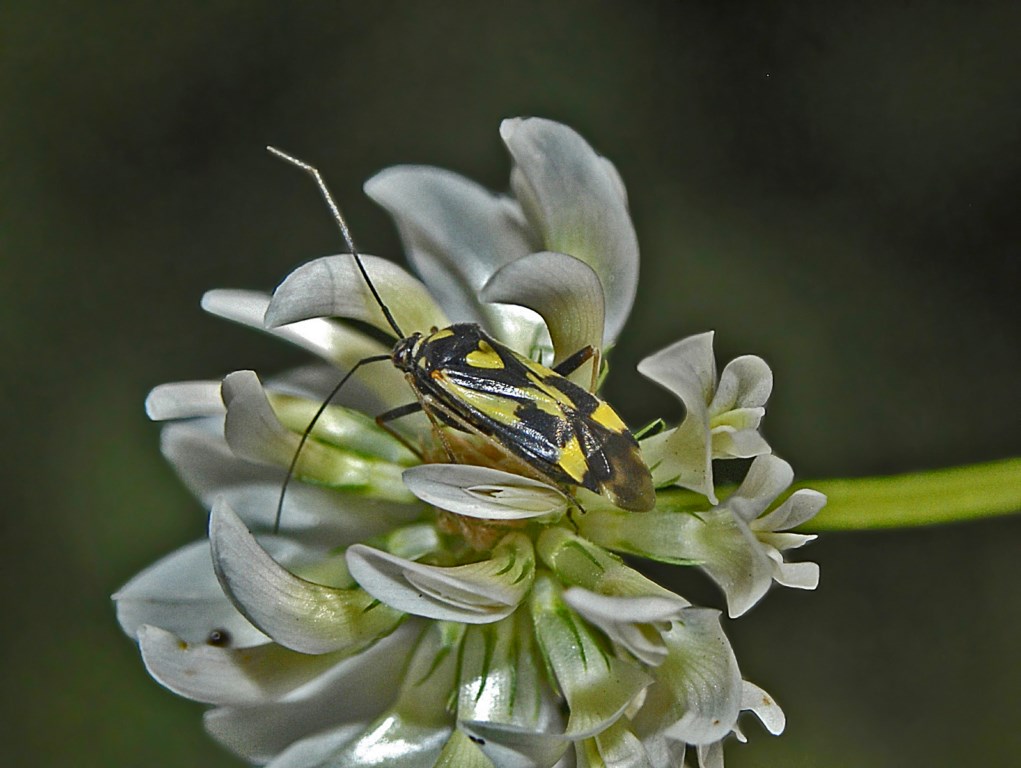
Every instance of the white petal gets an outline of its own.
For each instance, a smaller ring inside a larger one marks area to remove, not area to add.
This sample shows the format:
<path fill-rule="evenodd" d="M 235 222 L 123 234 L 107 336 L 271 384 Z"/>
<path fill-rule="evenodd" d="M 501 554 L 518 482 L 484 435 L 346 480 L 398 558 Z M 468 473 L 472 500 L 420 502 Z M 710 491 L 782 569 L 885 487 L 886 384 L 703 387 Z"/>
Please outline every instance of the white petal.
<path fill-rule="evenodd" d="M 770 695 L 761 688 L 747 681 L 742 681 L 742 697 L 741 706 L 742 710 L 749 710 L 753 712 L 771 734 L 778 735 L 782 733 L 786 724 L 786 718 L 784 712 Z"/>
<path fill-rule="evenodd" d="M 352 329 L 335 322 L 319 318 L 275 326 L 266 325 L 264 317 L 271 303 L 271 297 L 263 292 L 234 289 L 217 289 L 206 292 L 202 298 L 202 308 L 210 313 L 286 340 L 333 362 L 340 362 L 346 358 L 355 361 L 363 357 L 388 351 L 385 347 Z"/>
<path fill-rule="evenodd" d="M 356 319 L 366 322 L 387 333 L 394 334 L 379 305 L 350 255 L 344 254 L 316 259 L 297 268 L 276 289 L 265 315 L 266 326 L 275 327 L 317 317 L 336 317 Z M 415 331 L 427 332 L 434 327 L 444 328 L 449 324 L 446 317 L 422 283 L 392 262 L 376 257 L 362 254 L 361 259 L 375 287 L 406 337 Z"/>
<path fill-rule="evenodd" d="M 473 739 L 460 729 L 455 729 L 450 735 L 439 757 L 434 764 L 432 768 L 493 768 L 493 763 L 480 749 Z"/>
<path fill-rule="evenodd" d="M 461 727 L 476 740 L 484 754 L 499 768 L 546 768 L 555 764 L 571 745 L 571 741 L 563 734 L 538 732 L 497 723 L 469 722 L 461 722 Z"/>
<path fill-rule="evenodd" d="M 226 442 L 238 457 L 249 461 L 287 466 L 298 448 L 299 436 L 284 427 L 279 421 L 271 406 L 257 374 L 253 371 L 237 371 L 226 376 L 222 383 L 222 393 L 227 409 L 224 431 Z M 322 448 L 313 443 L 308 445 L 308 450 L 322 453 Z"/>
<path fill-rule="evenodd" d="M 221 488 L 252 483 L 272 482 L 278 484 L 283 478 L 283 471 L 243 461 L 231 452 L 222 435 L 204 425 L 197 425 L 192 423 L 166 425 L 161 432 L 161 450 L 164 456 L 172 465 L 189 490 L 209 507 L 213 497 Z"/>
<path fill-rule="evenodd" d="M 458 719 L 482 725 L 488 723 L 537 734 L 562 733 L 564 716 L 561 711 L 561 701 L 548 682 L 534 640 L 531 619 L 525 611 L 519 611 L 499 622 L 466 628 L 459 651 L 460 659 L 457 707 Z"/>
<path fill-rule="evenodd" d="M 598 594 L 579 587 L 571 587 L 564 594 L 564 600 L 587 619 L 594 623 L 614 621 L 632 623 L 670 622 L 680 617 L 682 609 L 688 606 L 687 602 L 680 598 L 676 600 L 659 595 L 631 596 L 613 596 Z"/>
<path fill-rule="evenodd" d="M 225 411 L 220 393 L 220 383 L 216 381 L 185 381 L 159 385 L 150 392 L 145 401 L 146 414 L 152 421 L 160 421 L 222 415 Z"/>
<path fill-rule="evenodd" d="M 361 768 L 433 768 L 435 763 L 450 732 L 450 728 L 424 726 L 390 717 L 373 728 L 360 730 L 347 726 L 309 737 L 294 744 L 269 764 L 267 768 Z"/>
<path fill-rule="evenodd" d="M 262 319 L 269 302 L 269 296 L 263 292 L 238 289 L 213 289 L 204 294 L 201 301 L 202 308 L 211 314 L 250 327 L 262 330 L 266 329 Z"/>
<path fill-rule="evenodd" d="M 773 577 L 779 584 L 787 587 L 800 589 L 813 590 L 817 588 L 820 580 L 820 570 L 818 564 L 810 562 L 795 562 L 791 563 L 778 560 L 773 562 L 775 566 Z"/>
<path fill-rule="evenodd" d="M 541 339 L 544 329 L 541 319 L 530 310 L 482 304 L 477 295 L 491 275 L 504 264 L 540 249 L 539 240 L 529 231 L 519 206 L 509 198 L 493 194 L 476 183 L 449 171 L 423 166 L 397 166 L 382 171 L 365 184 L 366 193 L 389 212 L 395 221 L 409 259 L 453 321 L 480 322 L 497 338 L 512 348 L 524 352 Z"/>
<path fill-rule="evenodd" d="M 286 428 L 278 419 L 256 374 L 251 371 L 239 371 L 226 376 L 221 387 L 227 411 L 224 427 L 225 439 L 236 456 L 249 461 L 288 466 L 296 455 L 300 444 L 300 435 Z M 304 442 L 294 473 L 296 477 L 310 479 L 328 486 L 356 490 L 379 498 L 402 502 L 414 500 L 400 479 L 401 466 L 382 460 L 376 460 L 328 446 L 314 440 Z"/>
<path fill-rule="evenodd" d="M 708 525 L 702 530 L 696 529 L 701 535 L 690 544 L 689 551 L 702 554 L 701 568 L 724 590 L 728 606 L 728 614 L 732 619 L 742 615 L 755 605 L 767 592 L 772 582 L 773 565 L 762 545 L 741 519 L 721 508 L 718 514 L 705 515 Z"/>
<path fill-rule="evenodd" d="M 625 726 L 623 720 L 619 720 L 611 726 L 593 737 L 598 755 L 603 768 L 655 768 L 643 744 L 632 731 Z"/>
<path fill-rule="evenodd" d="M 400 615 L 386 606 L 376 603 L 361 590 L 343 590 L 312 583 L 293 575 L 277 563 L 257 542 L 234 512 L 221 501 L 213 506 L 210 518 L 210 536 L 214 566 L 221 583 L 236 605 L 248 619 L 281 645 L 303 653 L 323 653 L 362 647 L 392 630 L 400 621 Z"/>
<path fill-rule="evenodd" d="M 697 747 L 697 754 L 700 768 L 724 768 L 724 755 L 722 741 L 718 741 L 710 744 L 702 744 Z"/>
<path fill-rule="evenodd" d="M 170 424 L 161 432 L 161 449 L 191 492 L 196 495 L 208 510 L 219 496 L 239 514 L 250 529 L 266 531 L 273 530 L 285 469 L 239 460 L 231 451 L 221 435 L 190 423 Z M 323 548 L 337 547 L 384 533 L 396 525 L 410 521 L 420 513 L 419 505 L 398 504 L 302 483 L 292 483 L 287 492 L 280 528 L 282 533 Z"/>
<path fill-rule="evenodd" d="M 780 552 L 799 548 L 804 546 L 817 538 L 817 536 L 812 534 L 801 534 L 786 532 L 776 532 L 760 531 L 753 528 L 758 539 L 764 544 L 774 548 Z"/>
<path fill-rule="evenodd" d="M 270 295 L 260 292 L 229 289 L 210 290 L 203 296 L 202 305 L 206 311 L 290 342 L 315 354 L 336 366 L 340 371 L 333 374 L 327 393 L 339 380 L 342 373 L 351 369 L 358 361 L 367 357 L 388 353 L 389 349 L 360 331 L 330 319 L 314 318 L 272 328 L 265 325 L 264 316 L 270 304 Z M 385 409 L 407 402 L 409 394 L 403 375 L 386 363 L 376 363 L 358 371 L 337 398 L 336 402 L 348 404 L 365 404 L 368 397 L 373 405 Z"/>
<path fill-rule="evenodd" d="M 567 701 L 570 713 L 566 735 L 575 740 L 591 736 L 603 730 L 618 719 L 635 699 L 651 682 L 651 678 L 636 664 L 607 654 L 592 636 L 584 623 L 565 606 L 549 576 L 536 578 L 530 605 L 538 643 L 563 695 Z"/>
<path fill-rule="evenodd" d="M 579 587 L 606 596 L 641 599 L 652 595 L 674 604 L 688 605 L 685 600 L 623 563 L 621 559 L 589 540 L 571 532 L 562 526 L 549 526 L 542 531 L 537 543 L 537 549 L 543 561 L 556 575 L 560 583 Z M 664 603 L 653 603 L 638 607 L 638 616 L 646 615 L 641 612 L 647 608 L 655 612 L 654 606 Z M 634 514 L 613 508 L 627 518 L 634 518 Z M 588 534 L 588 527 L 583 525 L 580 530 Z M 578 517 L 585 521 L 589 514 Z M 599 522 L 604 522 L 608 518 L 602 518 Z"/>
<path fill-rule="evenodd" d="M 363 728 L 363 724 L 357 723 L 340 726 L 305 738 L 291 744 L 268 765 L 272 768 L 329 768 L 334 764 L 329 760 L 332 754 L 355 739 Z"/>
<path fill-rule="evenodd" d="M 217 708 L 206 713 L 204 723 L 207 730 L 217 740 L 249 761 L 265 763 L 295 741 L 340 724 L 353 724 L 352 737 L 393 702 L 405 673 L 409 656 L 421 632 L 421 625 L 407 621 L 391 634 L 361 653 L 344 661 L 281 700 L 250 706 Z"/>
<path fill-rule="evenodd" d="M 274 392 L 304 397 L 321 402 L 325 400 L 337 384 L 340 378 L 337 367 L 331 364 L 323 364 L 318 361 L 286 370 L 269 378 L 267 382 L 267 388 Z M 344 389 L 331 401 L 352 407 L 367 413 L 372 411 L 363 405 L 355 405 L 345 402 L 346 384 Z"/>
<path fill-rule="evenodd" d="M 422 637 L 405 672 L 397 702 L 352 739 L 327 733 L 298 742 L 271 764 L 272 768 L 292 768 L 353 766 L 432 768 L 452 730 L 453 720 L 446 707 L 455 687 L 457 660 L 456 646 L 460 637 L 460 627 L 433 624 Z"/>
<path fill-rule="evenodd" d="M 812 518 L 822 509 L 826 502 L 826 495 L 810 489 L 799 489 L 773 511 L 752 522 L 752 529 L 758 531 L 783 531 L 798 527 Z"/>
<path fill-rule="evenodd" d="M 658 595 L 634 596 L 613 596 L 601 595 L 579 587 L 573 587 L 565 591 L 563 600 L 590 623 L 600 628 L 610 639 L 624 647 L 647 666 L 655 666 L 661 664 L 667 653 L 667 649 L 660 632 L 672 621 L 680 618 L 687 601 L 672 599 Z"/>
<path fill-rule="evenodd" d="M 473 624 L 489 623 L 504 618 L 512 613 L 528 591 L 534 571 L 534 556 L 530 542 L 523 534 L 509 534 L 494 548 L 490 559 L 466 565 L 447 567 L 433 566 L 415 562 L 365 545 L 354 545 L 347 550 L 347 562 L 351 574 L 365 590 L 382 602 L 401 611 L 429 618 Z"/>
<path fill-rule="evenodd" d="M 709 410 L 712 415 L 740 408 L 759 408 L 765 405 L 772 390 L 773 380 L 771 369 L 763 359 L 753 355 L 747 355 L 736 358 L 726 365 L 722 373 Z"/>
<path fill-rule="evenodd" d="M 138 574 L 113 595 L 116 606 L 118 620 L 124 632 L 134 638 L 142 625 L 155 625 L 170 631 L 189 643 L 204 643 L 215 629 L 232 637 L 234 646 L 254 645 L 266 642 L 267 637 L 248 622 L 234 607 L 224 593 L 213 570 L 208 540 L 204 539 L 173 552 Z"/>
<path fill-rule="evenodd" d="M 584 261 L 593 268 L 602 284 L 606 310 L 603 338 L 607 347 L 615 341 L 630 312 L 637 288 L 638 272 L 638 246 L 619 175 L 608 161 L 600 156 L 571 128 L 549 120 L 532 118 L 504 120 L 499 131 L 515 162 L 511 178 L 512 188 L 533 227 L 539 232 L 545 249 L 568 254 Z"/>
<path fill-rule="evenodd" d="M 218 704 L 252 704 L 279 697 L 310 681 L 341 661 L 344 656 L 338 653 L 315 655 L 299 654 L 272 643 L 242 648 L 217 647 L 206 643 L 187 644 L 171 633 L 154 626 L 143 626 L 138 634 L 143 660 L 149 673 L 158 681 L 179 695 L 202 702 Z"/>
<path fill-rule="evenodd" d="M 607 548 L 665 562 L 699 566 L 723 589 L 727 598 L 729 616 L 736 617 L 747 611 L 767 592 L 772 580 L 773 566 L 762 545 L 744 521 L 724 506 L 698 513 L 655 510 L 637 515 L 606 509 L 591 509 L 577 521 L 582 534 L 595 543 Z"/>
<path fill-rule="evenodd" d="M 486 467 L 456 464 L 425 464 L 404 470 L 403 478 L 406 485 L 417 497 L 440 508 L 468 517 L 497 520 L 511 520 L 563 514 L 568 506 L 568 501 L 560 490 L 536 480 Z"/>
<path fill-rule="evenodd" d="M 725 500 L 724 504 L 747 522 L 759 517 L 782 492 L 788 488 L 793 480 L 793 470 L 787 462 L 774 455 L 763 455 L 755 458 L 740 486 L 732 495 Z"/>
<path fill-rule="evenodd" d="M 771 449 L 767 441 L 755 429 L 745 429 L 738 431 L 732 431 L 727 428 L 722 429 L 714 427 L 712 431 L 712 458 L 717 459 L 740 458 L 749 458 L 769 453 Z"/>
<path fill-rule="evenodd" d="M 718 431 L 736 432 L 743 430 L 753 430 L 758 428 L 765 413 L 765 409 L 761 407 L 753 408 L 734 408 L 712 416 L 711 422 L 714 433 Z"/>
<path fill-rule="evenodd" d="M 637 367 L 640 373 L 669 390 L 681 401 L 685 409 L 684 419 L 676 429 L 652 437 L 641 442 L 644 457 L 652 469 L 655 483 L 659 486 L 668 483 L 673 483 L 705 494 L 713 504 L 717 502 L 712 483 L 711 442 L 707 404 L 711 399 L 715 384 L 715 363 L 712 350 L 713 332 L 707 332 L 686 338 L 641 361 Z"/>
<path fill-rule="evenodd" d="M 660 730 L 654 733 L 647 734 L 636 728 L 636 724 L 632 723 L 635 733 L 642 741 L 645 750 L 655 768 L 690 768 L 690 764 L 685 762 L 686 746 L 684 742 L 667 738 Z"/>
<path fill-rule="evenodd" d="M 421 460 L 392 434 L 379 426 L 373 418 L 355 409 L 333 404 L 323 405 L 321 401 L 299 396 L 267 392 L 273 410 L 280 422 L 293 432 L 301 433 L 310 428 L 309 437 L 345 450 L 371 458 L 384 459 L 398 464 L 411 465 Z"/>
<path fill-rule="evenodd" d="M 710 331 L 685 338 L 642 360 L 637 366 L 640 373 L 678 396 L 688 408 L 688 400 L 700 400 L 704 406 L 710 401 L 715 387 L 716 373 L 712 347 L 714 333 Z"/>
<path fill-rule="evenodd" d="M 549 330 L 554 350 L 553 365 L 557 364 L 589 345 L 598 351 L 603 347 L 604 307 L 603 288 L 595 271 L 584 262 L 567 254 L 552 252 L 537 252 L 510 262 L 494 273 L 482 289 L 481 298 L 488 302 L 500 302 L 528 307 L 541 315 Z M 578 383 L 588 386 L 592 378 L 591 365 L 585 365 L 576 372 L 581 378 L 571 377 Z"/>
<path fill-rule="evenodd" d="M 690 608 L 685 610 L 683 621 L 674 625 L 666 637 L 670 652 L 666 662 L 653 672 L 660 683 L 670 688 L 680 718 L 666 729 L 667 736 L 691 744 L 705 744 L 720 740 L 728 734 L 737 720 L 742 694 L 741 679 L 734 653 L 719 623 L 719 612 L 708 609 Z"/>
<path fill-rule="evenodd" d="M 654 485 L 658 488 L 670 485 L 675 485 L 692 490 L 705 496 L 713 505 L 718 501 L 714 488 L 712 465 L 711 440 L 705 410 L 696 404 L 689 412 L 680 426 L 640 441 L 642 456 L 652 473 Z"/>

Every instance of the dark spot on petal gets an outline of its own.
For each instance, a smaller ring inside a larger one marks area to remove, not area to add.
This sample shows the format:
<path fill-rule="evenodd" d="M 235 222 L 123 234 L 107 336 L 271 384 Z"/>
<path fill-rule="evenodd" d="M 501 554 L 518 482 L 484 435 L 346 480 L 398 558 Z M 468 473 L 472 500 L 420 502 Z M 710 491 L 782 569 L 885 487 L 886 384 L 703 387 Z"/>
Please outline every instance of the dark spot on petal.
<path fill-rule="evenodd" d="M 208 645 L 216 647 L 225 647 L 229 646 L 232 640 L 230 633 L 226 630 L 217 628 L 210 631 L 206 641 Z"/>
<path fill-rule="evenodd" d="M 485 745 L 486 743 L 485 739 L 475 736 L 469 735 L 469 739 L 474 743 L 480 745 Z"/>

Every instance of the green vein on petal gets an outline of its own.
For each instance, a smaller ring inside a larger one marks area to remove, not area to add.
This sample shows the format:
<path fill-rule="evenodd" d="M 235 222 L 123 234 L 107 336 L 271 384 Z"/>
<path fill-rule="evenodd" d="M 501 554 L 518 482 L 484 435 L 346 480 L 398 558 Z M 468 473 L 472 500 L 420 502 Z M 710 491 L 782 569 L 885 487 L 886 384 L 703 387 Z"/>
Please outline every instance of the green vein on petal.
<path fill-rule="evenodd" d="M 557 588 L 548 576 L 537 577 L 530 604 L 536 635 L 544 656 L 571 711 L 565 735 L 575 740 L 598 733 L 622 715 L 627 707 L 651 681 L 650 677 L 636 665 L 608 654 L 577 615 L 570 610 L 557 593 Z"/>
<path fill-rule="evenodd" d="M 459 674 L 460 684 L 457 711 L 459 720 L 512 726 L 536 732 L 559 730 L 561 726 L 559 709 L 552 691 L 541 674 L 542 665 L 532 637 L 532 624 L 524 612 L 516 612 L 509 617 L 497 623 L 467 627 L 462 645 Z"/>
<path fill-rule="evenodd" d="M 316 421 L 310 437 L 369 458 L 380 459 L 409 466 L 417 462 L 417 457 L 390 433 L 377 425 L 375 419 L 357 410 L 337 405 L 328 405 Z M 322 404 L 306 398 L 267 392 L 273 410 L 284 426 L 297 433 L 304 432 Z"/>
<path fill-rule="evenodd" d="M 290 464 L 300 445 L 300 435 L 286 428 L 277 417 L 257 375 L 251 371 L 238 371 L 226 376 L 221 387 L 227 410 L 224 429 L 225 438 L 235 455 L 246 460 L 286 467 Z M 385 460 L 370 458 L 315 441 L 305 441 L 293 473 L 297 478 L 330 487 L 359 491 L 371 496 L 396 501 L 413 501 L 413 497 L 400 480 L 401 466 Z"/>

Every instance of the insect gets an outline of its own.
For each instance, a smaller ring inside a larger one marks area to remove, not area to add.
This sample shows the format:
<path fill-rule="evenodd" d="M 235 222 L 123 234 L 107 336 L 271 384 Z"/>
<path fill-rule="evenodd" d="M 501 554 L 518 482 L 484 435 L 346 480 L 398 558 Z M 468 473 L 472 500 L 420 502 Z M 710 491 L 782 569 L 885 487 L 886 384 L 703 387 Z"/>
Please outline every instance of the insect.
<path fill-rule="evenodd" d="M 566 377 L 597 354 L 587 346 L 551 368 L 527 358 L 489 336 L 477 323 L 460 323 L 425 333 L 405 334 L 375 288 L 354 245 L 350 232 L 317 168 L 272 147 L 268 151 L 310 174 L 315 180 L 372 295 L 397 338 L 391 353 L 363 358 L 349 370 L 319 408 L 302 435 L 281 490 L 276 523 L 278 528 L 287 485 L 292 477 L 300 452 L 318 418 L 346 382 L 362 365 L 388 360 L 404 374 L 416 400 L 376 416 L 377 423 L 405 442 L 387 422 L 424 410 L 452 461 L 455 453 L 443 435 L 443 426 L 488 438 L 521 464 L 526 471 L 563 488 L 581 487 L 602 495 L 618 507 L 632 511 L 648 511 L 656 504 L 651 472 L 642 459 L 637 440 L 608 403 Z"/>

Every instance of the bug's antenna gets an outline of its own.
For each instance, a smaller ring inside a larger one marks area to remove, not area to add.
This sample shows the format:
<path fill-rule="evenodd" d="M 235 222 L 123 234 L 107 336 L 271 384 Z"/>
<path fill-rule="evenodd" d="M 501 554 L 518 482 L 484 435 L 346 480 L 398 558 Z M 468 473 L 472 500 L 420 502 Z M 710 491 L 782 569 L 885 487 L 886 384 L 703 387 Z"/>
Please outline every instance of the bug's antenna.
<path fill-rule="evenodd" d="M 391 312 L 384 302 L 368 275 L 355 246 L 349 229 L 337 205 L 317 168 L 272 146 L 267 146 L 267 150 L 275 156 L 307 172 L 315 181 L 323 198 L 328 206 L 346 244 L 351 253 L 366 284 L 384 315 L 387 322 L 399 338 L 406 336 L 401 330 Z"/>
<path fill-rule="evenodd" d="M 399 338 L 405 337 L 393 315 L 382 299 L 370 278 L 354 244 L 350 231 L 342 215 L 318 169 L 313 166 L 274 147 L 268 145 L 267 150 L 275 156 L 307 172 L 315 181 L 366 284 L 389 325 Z M 304 430 L 289 466 L 281 488 L 276 510 L 273 532 L 278 534 L 281 521 L 286 491 L 293 476 L 303 448 L 316 424 L 329 404 L 352 375 L 364 364 L 392 359 L 388 353 L 365 358 L 356 363 L 341 379 L 320 406 Z"/>
<path fill-rule="evenodd" d="M 329 404 L 348 380 L 362 365 L 373 362 L 386 361 L 390 360 L 390 354 L 381 354 L 364 358 L 356 363 L 341 379 L 321 404 L 302 434 L 289 466 L 284 480 L 281 487 L 276 510 L 273 533 L 278 534 L 282 516 L 284 500 L 288 486 L 294 474 L 303 446 L 307 441 L 315 425 Z"/>

